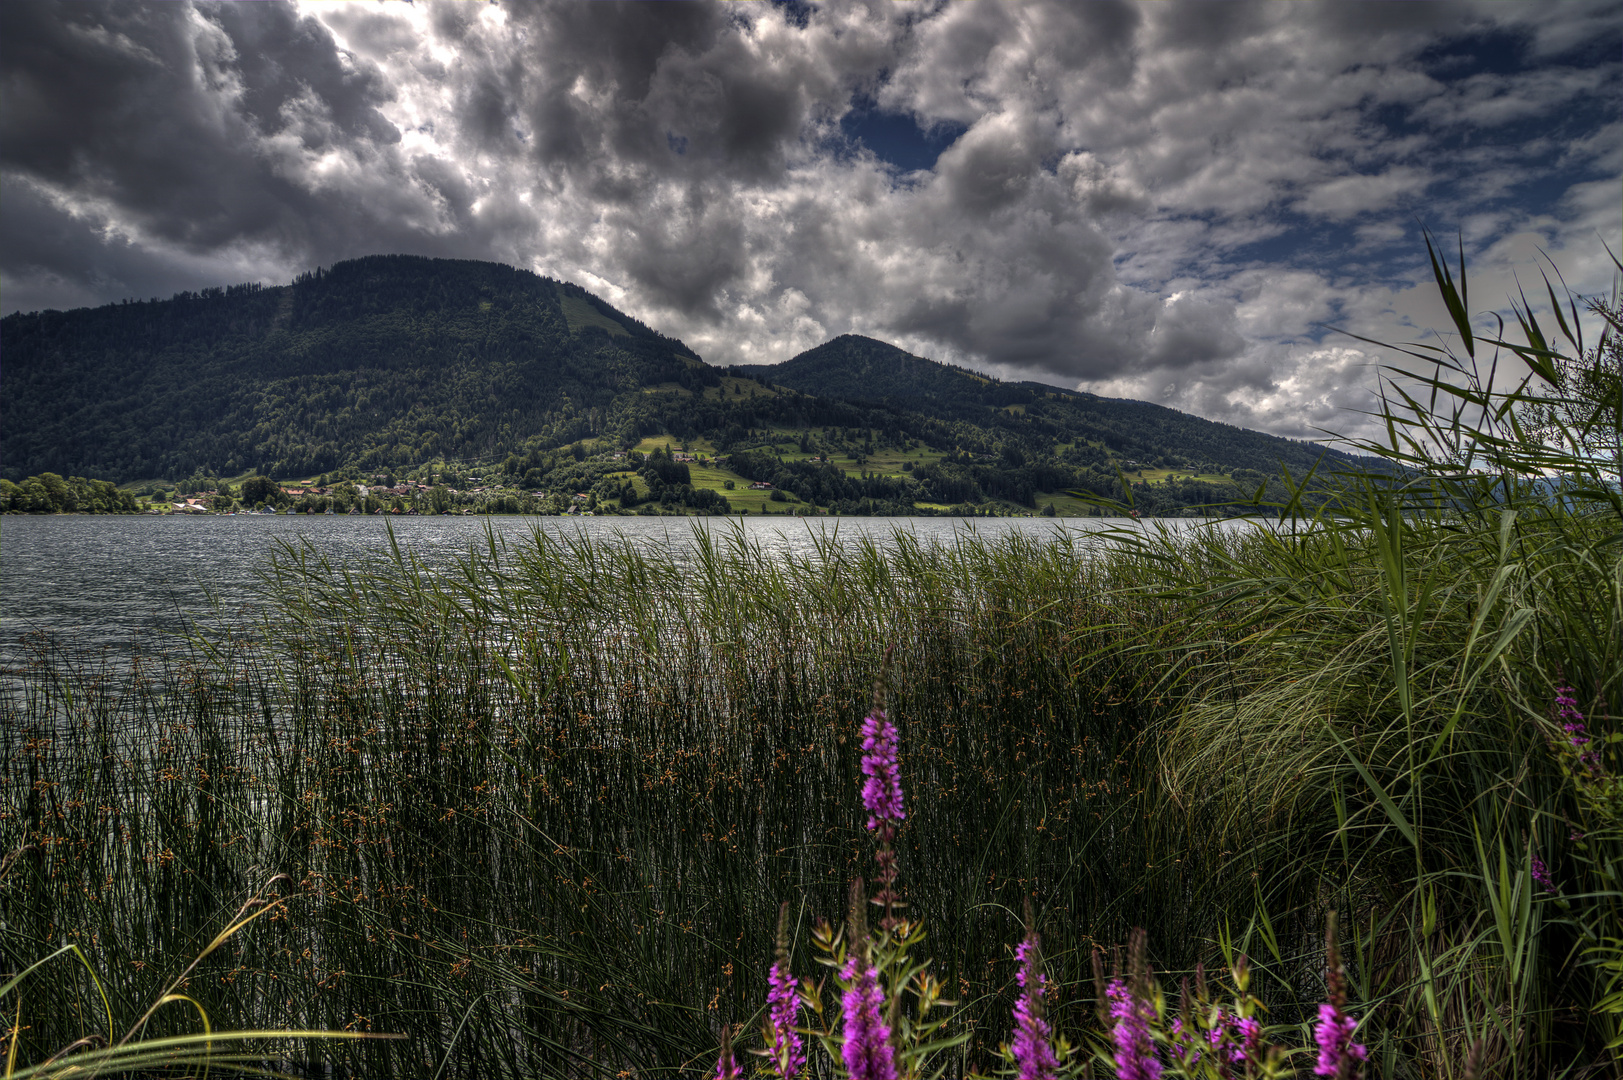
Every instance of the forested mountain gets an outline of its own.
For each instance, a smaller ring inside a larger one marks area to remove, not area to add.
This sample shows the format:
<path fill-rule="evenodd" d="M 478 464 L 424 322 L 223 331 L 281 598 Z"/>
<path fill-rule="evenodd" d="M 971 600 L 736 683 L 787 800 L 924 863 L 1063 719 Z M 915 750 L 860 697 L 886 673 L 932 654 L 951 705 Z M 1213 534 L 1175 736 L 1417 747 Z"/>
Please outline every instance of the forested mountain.
<path fill-rule="evenodd" d="M 1076 513 L 1090 496 L 1131 500 L 1160 513 L 1233 501 L 1286 468 L 1300 476 L 1326 456 L 1325 449 L 1214 423 L 1146 403 L 1111 400 L 1033 383 L 1008 383 L 917 357 L 870 338 L 845 335 L 775 367 L 719 369 L 576 286 L 493 263 L 377 255 L 306 273 L 285 287 L 243 285 L 90 309 L 14 314 L 0 322 L 5 351 L 0 394 L 0 476 L 13 481 L 48 473 L 165 486 L 190 478 L 272 477 L 499 474 L 508 491 L 553 505 L 590 497 L 592 506 L 726 510 L 752 482 L 775 496 L 824 510 L 871 513 L 1038 507 L 1057 498 Z M 669 457 L 623 455 L 653 437 L 723 456 L 696 479 Z M 1327 452 L 1333 468 L 1347 464 L 1345 455 Z"/>
<path fill-rule="evenodd" d="M 533 437 L 560 444 L 615 430 L 615 402 L 650 386 L 713 384 L 719 376 L 680 343 L 659 335 L 579 288 L 498 264 L 381 255 L 343 263 L 271 289 L 245 285 L 77 311 L 15 314 L 0 322 L 5 351 L 0 416 L 4 476 L 14 479 L 48 470 L 116 480 L 186 476 L 200 469 L 227 475 L 251 469 L 277 476 L 319 472 L 350 463 L 364 468 L 407 464 L 438 456 L 495 457 Z"/>
<path fill-rule="evenodd" d="M 916 357 L 882 341 L 848 333 L 775 366 L 751 365 L 733 369 L 780 385 L 843 400 L 923 413 L 943 420 L 967 422 L 1028 440 L 1036 452 L 1049 443 L 1095 443 L 1124 460 L 1153 465 L 1180 463 L 1211 464 L 1224 473 L 1238 467 L 1272 474 L 1283 463 L 1294 471 L 1310 470 L 1327 452 L 1323 446 L 1286 439 L 1203 419 L 1150 403 L 1101 397 L 1033 382 L 1003 382 L 969 370 Z M 1349 464 L 1350 456 L 1329 450 L 1328 463 L 1333 466 Z"/>

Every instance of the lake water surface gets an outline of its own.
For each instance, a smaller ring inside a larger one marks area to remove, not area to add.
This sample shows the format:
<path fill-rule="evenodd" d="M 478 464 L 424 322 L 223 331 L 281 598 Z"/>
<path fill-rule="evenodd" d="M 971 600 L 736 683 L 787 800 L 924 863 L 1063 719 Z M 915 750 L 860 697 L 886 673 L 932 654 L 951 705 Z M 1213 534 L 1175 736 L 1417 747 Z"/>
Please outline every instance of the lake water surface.
<path fill-rule="evenodd" d="M 485 538 L 487 529 L 511 543 L 523 542 L 537 530 L 560 535 L 611 538 L 668 546 L 678 558 L 693 544 L 697 530 L 737 530 L 769 551 L 803 555 L 812 552 L 819 536 L 847 541 L 866 536 L 882 543 L 900 530 L 925 541 L 948 541 L 969 529 L 989 539 L 1017 531 L 1055 538 L 1132 526 L 1123 519 L 795 518 L 511 517 L 399 517 L 252 515 L 220 516 L 62 516 L 0 517 L 0 656 L 11 657 L 22 634 L 46 631 L 77 647 L 108 647 L 118 652 L 159 648 L 167 635 L 184 632 L 194 619 L 213 617 L 210 593 L 220 598 L 223 612 L 248 614 L 255 600 L 256 573 L 278 541 L 306 541 L 335 562 L 357 562 L 388 554 L 390 526 L 401 546 L 430 565 L 448 561 Z"/>

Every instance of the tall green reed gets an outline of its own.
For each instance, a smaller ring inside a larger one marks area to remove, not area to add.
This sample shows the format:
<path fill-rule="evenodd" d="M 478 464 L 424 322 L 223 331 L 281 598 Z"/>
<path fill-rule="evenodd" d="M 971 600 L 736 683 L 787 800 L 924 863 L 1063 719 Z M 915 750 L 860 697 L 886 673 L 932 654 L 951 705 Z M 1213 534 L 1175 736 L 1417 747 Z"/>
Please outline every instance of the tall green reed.
<path fill-rule="evenodd" d="M 791 917 L 837 909 L 866 847 L 848 792 L 859 750 L 846 737 L 887 645 L 895 643 L 896 707 L 921 718 L 907 764 L 919 809 L 899 838 L 915 910 L 937 932 L 936 969 L 971 1018 L 1001 1010 L 1016 970 L 1004 945 L 1028 897 L 1046 912 L 1045 956 L 1057 981 L 1085 981 L 1088 949 L 1152 915 L 1189 964 L 1224 895 L 1153 807 L 1159 772 L 1148 742 L 1159 711 L 1123 641 L 1171 619 L 1158 605 L 1111 601 L 1109 591 L 1143 567 L 1102 563 L 1079 544 L 967 537 L 949 545 L 828 539 L 807 556 L 785 557 L 727 532 L 696 535 L 691 556 L 539 533 L 522 545 L 491 538 L 453 563 L 428 567 L 401 550 L 373 566 L 335 566 L 309 547 L 282 548 L 265 569 L 274 613 L 247 638 L 201 640 L 191 664 L 106 683 L 99 699 L 52 689 L 65 675 L 60 656 L 13 677 L 5 699 L 5 814 L 45 856 L 0 878 L 9 963 L 21 965 L 66 931 L 88 936 L 121 974 L 129 1007 L 151 988 L 155 959 L 181 954 L 213 916 L 275 872 L 292 878 L 286 916 L 199 968 L 223 1023 L 406 1033 L 407 1042 L 300 1048 L 309 1059 L 372 1074 L 483 1076 L 604 1072 L 672 1073 L 709 1064 L 722 1025 L 748 1022 L 760 1000 L 766 927 L 782 899 L 805 897 Z M 76 1022 L 66 984 L 29 1038 L 44 1047 Z M 997 1025 L 988 1025 L 959 1066 L 994 1057 Z"/>
<path fill-rule="evenodd" d="M 1580 362 L 1550 346 L 1525 298 L 1515 305 L 1523 342 L 1471 333 L 1462 257 L 1458 276 L 1434 253 L 1439 289 L 1456 320 L 1461 352 L 1425 345 L 1406 351 L 1432 365 L 1416 392 L 1412 370 L 1395 368 L 1382 413 L 1388 439 L 1360 445 L 1387 467 L 1335 477 L 1336 503 L 1293 528 L 1257 532 L 1240 544 L 1211 542 L 1194 551 L 1148 540 L 1140 547 L 1165 570 L 1146 593 L 1201 614 L 1179 641 L 1144 640 L 1160 658 L 1180 715 L 1162 747 L 1171 801 L 1216 821 L 1207 846 L 1244 853 L 1256 868 L 1256 914 L 1269 928 L 1263 980 L 1289 996 L 1316 982 L 1322 963 L 1311 946 L 1328 910 L 1346 911 L 1350 969 L 1357 993 L 1373 1007 L 1370 1040 L 1381 1075 L 1463 1076 L 1467 1061 L 1508 1076 L 1539 1076 L 1616 1052 L 1617 1021 L 1601 1009 L 1620 907 L 1617 832 L 1579 823 L 1585 816 L 1551 711 L 1559 685 L 1581 686 L 1586 708 L 1615 725 L 1623 670 L 1623 506 L 1609 457 L 1591 452 L 1595 432 L 1564 429 L 1546 407 L 1558 365 Z M 1612 396 L 1573 414 L 1616 425 L 1617 377 L 1590 382 Z M 1585 357 L 1574 300 L 1567 318 L 1549 290 L 1568 348 Z M 1562 896 L 1540 887 L 1533 860 L 1566 874 Z M 1541 408 L 1543 438 L 1532 438 L 1522 419 Z M 1514 357 L 1529 374 L 1503 387 Z M 1616 333 L 1616 311 L 1596 307 Z"/>

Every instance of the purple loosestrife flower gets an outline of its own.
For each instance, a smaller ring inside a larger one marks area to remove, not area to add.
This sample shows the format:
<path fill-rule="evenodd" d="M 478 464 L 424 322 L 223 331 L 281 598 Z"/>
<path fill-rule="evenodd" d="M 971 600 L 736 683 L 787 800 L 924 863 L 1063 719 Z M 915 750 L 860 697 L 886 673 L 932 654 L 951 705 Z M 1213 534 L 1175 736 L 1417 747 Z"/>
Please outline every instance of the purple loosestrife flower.
<path fill-rule="evenodd" d="M 1366 1060 L 1367 1052 L 1365 1047 L 1351 1042 L 1351 1037 L 1357 1026 L 1356 1019 L 1343 1013 L 1338 1005 L 1326 1001 L 1319 1006 L 1319 1021 L 1315 1028 L 1315 1039 L 1319 1048 L 1319 1054 L 1314 1070 L 1315 1076 L 1348 1078 L 1356 1075 L 1358 1064 Z"/>
<path fill-rule="evenodd" d="M 1553 892 L 1557 891 L 1554 883 L 1543 860 L 1534 856 L 1531 861 L 1531 875 L 1544 891 Z"/>
<path fill-rule="evenodd" d="M 1116 1021 L 1111 1035 L 1114 1041 L 1118 1080 L 1158 1080 L 1164 1068 L 1156 1056 L 1149 1026 L 1156 1018 L 1154 1006 L 1150 1001 L 1141 999 L 1120 979 L 1112 979 L 1107 990 L 1110 1006 L 1110 1016 Z"/>
<path fill-rule="evenodd" d="M 861 794 L 863 803 L 869 814 L 867 828 L 871 831 L 878 829 L 885 822 L 896 823 L 905 818 L 898 760 L 899 731 L 882 709 L 876 709 L 862 723 L 862 771 L 866 777 Z"/>
<path fill-rule="evenodd" d="M 1018 1080 L 1056 1080 L 1058 1064 L 1051 1042 L 1052 1034 L 1050 1026 L 1042 1016 L 1041 996 L 1048 979 L 1039 969 L 1038 937 L 1032 933 L 1016 948 L 1016 956 L 1021 966 L 1016 978 L 1023 991 L 1013 1009 L 1015 1027 L 1012 1044 L 1012 1051 L 1018 1071 Z"/>
<path fill-rule="evenodd" d="M 714 1076 L 716 1080 L 742 1080 L 742 1071 L 735 1061 L 732 1051 L 732 1033 L 730 1028 L 724 1030 L 722 1036 L 722 1047 Z"/>
<path fill-rule="evenodd" d="M 1239 1042 L 1238 1055 L 1232 1059 L 1237 1064 L 1256 1052 L 1260 1042 L 1261 1028 L 1260 1022 L 1253 1017 L 1233 1017 L 1232 1025 L 1238 1035 Z"/>
<path fill-rule="evenodd" d="M 1589 743 L 1590 739 L 1587 734 L 1584 716 L 1577 708 L 1574 688 L 1562 685 L 1556 689 L 1556 717 L 1563 722 L 1563 729 L 1567 734 L 1570 744 L 1575 748 L 1581 748 Z"/>
<path fill-rule="evenodd" d="M 1260 1040 L 1261 1024 L 1254 1018 L 1241 1016 L 1227 1011 L 1220 1011 L 1217 1015 L 1216 1026 L 1206 1031 L 1206 1040 L 1214 1053 L 1231 1064 L 1243 1064 L 1256 1050 Z M 1199 1061 L 1198 1052 L 1194 1060 Z"/>
<path fill-rule="evenodd" d="M 796 981 L 788 969 L 787 963 L 781 961 L 773 964 L 769 972 L 768 1019 L 771 1034 L 770 1049 L 771 1072 L 785 1080 L 791 1080 L 799 1074 L 806 1062 L 802 1038 L 795 1029 L 799 1020 L 800 1002 Z"/>
<path fill-rule="evenodd" d="M 841 974 L 848 986 L 842 998 L 843 1024 L 843 1060 L 851 1080 L 897 1080 L 889 1027 L 883 1020 L 884 995 L 878 984 L 876 969 L 865 960 L 862 948 L 856 947 L 852 952 Z"/>
<path fill-rule="evenodd" d="M 800 1019 L 801 1002 L 796 981 L 791 971 L 789 950 L 788 903 L 784 901 L 780 906 L 775 943 L 775 959 L 769 971 L 768 982 L 769 987 L 767 1016 L 763 1026 L 763 1036 L 768 1048 L 765 1053 L 770 1063 L 767 1072 L 784 1080 L 793 1080 L 805 1066 L 806 1060 L 802 1037 L 796 1029 Z"/>
<path fill-rule="evenodd" d="M 866 777 L 861 790 L 862 801 L 869 814 L 866 828 L 875 833 L 878 891 L 873 899 L 883 910 L 880 927 L 887 932 L 898 926 L 897 908 L 903 906 L 895 885 L 898 876 L 896 854 L 892 845 L 898 825 L 905 817 L 898 759 L 899 734 L 895 724 L 888 719 L 882 705 L 881 691 L 876 688 L 874 705 L 862 724 L 862 770 Z"/>
<path fill-rule="evenodd" d="M 1593 742 L 1587 732 L 1584 715 L 1578 710 L 1574 689 L 1569 686 L 1559 686 L 1556 691 L 1556 716 L 1561 720 L 1570 745 L 1578 754 L 1578 761 L 1592 772 L 1598 772 L 1600 767 L 1600 753 L 1593 749 L 1585 749 Z"/>
<path fill-rule="evenodd" d="M 1367 1058 L 1366 1047 L 1351 1042 L 1351 1037 L 1357 1027 L 1357 1020 L 1342 1011 L 1346 1001 L 1345 977 L 1337 944 L 1337 911 L 1328 912 L 1326 936 L 1327 1001 L 1319 1006 L 1319 1022 L 1314 1029 L 1319 1052 L 1313 1075 L 1349 1080 L 1360 1075 L 1359 1065 Z"/>

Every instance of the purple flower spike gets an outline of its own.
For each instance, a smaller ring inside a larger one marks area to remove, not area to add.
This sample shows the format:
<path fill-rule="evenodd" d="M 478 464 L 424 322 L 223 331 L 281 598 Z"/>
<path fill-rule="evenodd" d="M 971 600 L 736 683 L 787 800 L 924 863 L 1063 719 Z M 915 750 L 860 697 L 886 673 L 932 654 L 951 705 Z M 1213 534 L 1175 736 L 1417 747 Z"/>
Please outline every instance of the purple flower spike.
<path fill-rule="evenodd" d="M 1029 935 L 1015 950 L 1021 966 L 1016 978 L 1023 991 L 1013 1010 L 1015 1025 L 1012 1048 L 1018 1072 L 1018 1080 L 1056 1080 L 1058 1063 L 1051 1044 L 1052 1030 L 1041 1014 L 1041 994 L 1048 980 L 1038 969 L 1038 940 L 1036 935 Z"/>
<path fill-rule="evenodd" d="M 1112 1031 L 1118 1080 L 1159 1080 L 1164 1067 L 1156 1055 L 1149 1026 L 1156 1018 L 1155 1008 L 1150 1001 L 1138 998 L 1121 979 L 1112 979 L 1107 991 L 1110 1002 L 1110 1015 L 1116 1022 Z"/>
<path fill-rule="evenodd" d="M 1250 1056 L 1255 1054 L 1260 1043 L 1261 1025 L 1254 1017 L 1235 1017 L 1231 1023 L 1237 1035 L 1239 1044 L 1231 1058 L 1232 1062 L 1238 1064 L 1243 1062 Z"/>
<path fill-rule="evenodd" d="M 742 1080 L 742 1070 L 737 1064 L 733 1055 L 731 1043 L 731 1029 L 723 1031 L 721 1051 L 714 1076 L 716 1080 Z"/>
<path fill-rule="evenodd" d="M 850 1080 L 897 1080 L 889 1027 L 883 1020 L 883 993 L 878 984 L 876 969 L 865 961 L 860 949 L 853 951 L 841 975 L 849 986 L 842 999 L 844 1033 L 842 1055 Z"/>
<path fill-rule="evenodd" d="M 1584 715 L 1578 710 L 1574 689 L 1569 686 L 1561 686 L 1556 688 L 1556 717 L 1561 721 L 1571 747 L 1578 752 L 1579 761 L 1593 773 L 1600 770 L 1600 753 L 1589 747 L 1592 741 L 1587 732 Z"/>
<path fill-rule="evenodd" d="M 1540 858 L 1534 857 L 1531 861 L 1531 875 L 1544 891 L 1551 892 L 1557 891 L 1546 865 Z"/>
<path fill-rule="evenodd" d="M 898 760 L 899 733 L 894 723 L 889 720 L 883 710 L 875 709 L 873 714 L 864 719 L 862 727 L 862 771 L 866 778 L 861 793 L 863 803 L 869 814 L 867 827 L 870 831 L 878 829 L 885 822 L 896 823 L 905 818 Z"/>
<path fill-rule="evenodd" d="M 806 1060 L 801 1036 L 795 1029 L 799 1019 L 801 1005 L 795 980 L 784 962 L 773 963 L 769 973 L 768 1018 L 771 1034 L 770 1054 L 771 1072 L 784 1080 L 792 1080 L 804 1068 Z"/>
<path fill-rule="evenodd" d="M 1356 1019 L 1343 1013 L 1337 1005 L 1326 1002 L 1319 1006 L 1319 1021 L 1315 1028 L 1315 1038 L 1319 1048 L 1319 1055 L 1314 1070 L 1314 1076 L 1349 1078 L 1357 1074 L 1359 1064 L 1367 1058 L 1366 1047 L 1351 1042 L 1351 1037 L 1357 1027 Z"/>

